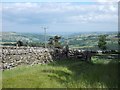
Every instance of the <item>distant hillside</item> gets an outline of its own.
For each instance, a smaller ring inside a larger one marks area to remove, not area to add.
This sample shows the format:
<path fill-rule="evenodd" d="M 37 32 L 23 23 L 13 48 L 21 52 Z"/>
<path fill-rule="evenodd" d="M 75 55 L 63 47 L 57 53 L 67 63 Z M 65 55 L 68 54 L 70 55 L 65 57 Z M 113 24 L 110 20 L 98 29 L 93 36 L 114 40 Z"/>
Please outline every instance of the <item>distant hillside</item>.
<path fill-rule="evenodd" d="M 68 37 L 69 45 L 73 48 L 89 48 L 94 49 L 90 47 L 93 47 L 95 48 L 98 49 L 97 44 L 98 46 L 99 36 L 100 35 L 106 35 L 107 37 L 107 41 L 106 39 L 107 43 L 107 48 L 110 49 L 118 49 L 118 43 L 117 32 L 93 32 L 89 33 L 76 33 L 75 35 L 75 33 L 71 35 Z"/>
<path fill-rule="evenodd" d="M 23 33 L 9 32 L 2 32 L 2 42 L 17 42 L 19 40 L 27 42 L 43 42 L 44 38 L 44 35 L 40 34 L 30 33 Z M 45 37 L 48 39 L 50 36 Z"/>
<path fill-rule="evenodd" d="M 62 45 L 65 45 L 66 39 L 69 43 L 69 46 L 72 48 L 85 48 L 98 49 L 98 46 L 97 48 L 99 38 L 97 37 L 100 35 L 106 35 L 107 37 L 107 48 L 110 49 L 118 49 L 118 41 L 117 32 L 89 32 L 89 33 L 87 32 L 85 33 L 75 33 L 71 34 L 71 33 L 69 34 L 68 32 L 68 35 L 61 35 L 62 39 L 61 37 L 61 41 Z M 44 34 L 36 33 L 25 33 L 9 32 L 2 32 L 2 43 L 7 42 L 16 42 L 20 40 L 24 42 L 33 43 L 44 43 Z M 54 37 L 56 35 L 50 34 L 52 35 L 48 35 L 46 36 L 47 42 L 50 37 Z"/>

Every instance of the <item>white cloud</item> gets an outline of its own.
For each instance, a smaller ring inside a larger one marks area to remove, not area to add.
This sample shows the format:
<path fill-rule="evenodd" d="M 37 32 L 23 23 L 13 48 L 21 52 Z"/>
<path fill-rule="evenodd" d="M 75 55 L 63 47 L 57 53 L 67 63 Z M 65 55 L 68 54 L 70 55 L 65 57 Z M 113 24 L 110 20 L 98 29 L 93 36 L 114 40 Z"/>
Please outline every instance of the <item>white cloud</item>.
<path fill-rule="evenodd" d="M 116 2 L 120 1 L 120 0 L 97 0 L 97 2 Z"/>
<path fill-rule="evenodd" d="M 66 22 L 71 22 L 84 23 L 112 23 L 110 22 L 115 23 L 117 23 L 118 17 L 117 15 L 103 14 L 104 15 L 94 14 L 87 14 L 89 15 L 86 15 L 82 16 L 84 15 L 79 15 L 68 17 L 66 20 Z"/>
<path fill-rule="evenodd" d="M 115 30 L 118 16 L 118 10 L 117 3 L 113 2 L 105 3 L 107 2 L 101 2 L 101 0 L 94 0 L 98 2 L 99 3 L 89 5 L 89 4 L 71 3 L 32 3 L 4 3 L 3 6 L 3 25 L 5 28 L 3 29 L 18 30 L 32 30 L 38 29 L 38 30 L 40 29 L 36 27 L 38 27 L 42 24 L 47 25 L 52 25 L 56 27 L 55 30 L 62 30 L 63 28 L 63 31 L 67 29 L 67 27 L 69 31 L 72 27 L 73 28 L 73 32 L 77 27 L 79 31 L 79 28 L 84 27 L 83 29 L 84 31 L 84 28 L 92 30 L 98 30 L 100 26 L 103 30 Z M 31 27 L 35 26 L 35 28 L 34 29 Z M 96 27 L 97 29 L 93 28 Z M 90 25 L 91 23 L 92 25 L 92 26 Z M 27 27 L 27 28 L 24 27 L 28 26 Z M 92 29 L 89 28 L 93 27 L 92 28 Z M 74 25 L 76 26 L 71 26 Z M 54 29 L 53 27 L 52 30 Z M 104 0 L 106 1 L 108 0 Z"/>
<path fill-rule="evenodd" d="M 3 4 L 3 9 L 4 13 L 9 15 L 9 14 L 14 17 L 19 18 L 19 19 L 15 21 L 20 22 L 30 21 L 27 19 L 31 19 L 31 18 L 36 20 L 36 18 L 40 19 L 41 20 L 40 18 L 43 18 L 50 19 L 52 23 L 62 22 L 63 20 L 63 24 L 65 22 L 71 22 L 73 21 L 78 23 L 79 22 L 98 22 L 105 21 L 112 22 L 116 20 L 117 18 L 117 4 L 112 2 L 114 0 L 110 0 L 111 2 L 111 4 L 101 3 L 103 4 L 93 5 L 82 5 L 78 3 L 9 3 Z M 96 0 L 99 2 L 101 2 L 101 0 Z M 106 2 L 109 0 L 105 0 Z"/>
<path fill-rule="evenodd" d="M 98 5 L 82 5 L 70 3 L 11 3 L 13 4 L 9 3 L 4 5 L 3 3 L 3 8 L 4 10 L 13 11 L 17 13 L 17 12 L 21 12 L 25 11 L 30 12 L 32 11 L 37 12 L 59 12 L 57 13 L 61 12 L 76 11 L 87 11 L 91 10 L 95 11 L 93 10 L 98 10 L 100 7 L 100 10 L 111 9 L 113 11 L 115 11 L 117 7 L 116 8 L 116 4 L 110 4 L 106 5 L 108 4 Z"/>

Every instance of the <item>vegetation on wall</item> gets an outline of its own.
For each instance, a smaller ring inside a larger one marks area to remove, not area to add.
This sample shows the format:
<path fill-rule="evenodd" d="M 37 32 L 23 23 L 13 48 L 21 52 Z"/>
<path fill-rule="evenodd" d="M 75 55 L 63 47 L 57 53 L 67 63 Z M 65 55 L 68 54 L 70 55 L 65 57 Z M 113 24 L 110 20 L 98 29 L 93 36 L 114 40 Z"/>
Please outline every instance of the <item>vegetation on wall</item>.
<path fill-rule="evenodd" d="M 48 43 L 49 48 L 50 47 L 61 48 L 62 48 L 61 43 L 60 41 L 61 37 L 56 35 L 56 36 L 49 38 Z"/>

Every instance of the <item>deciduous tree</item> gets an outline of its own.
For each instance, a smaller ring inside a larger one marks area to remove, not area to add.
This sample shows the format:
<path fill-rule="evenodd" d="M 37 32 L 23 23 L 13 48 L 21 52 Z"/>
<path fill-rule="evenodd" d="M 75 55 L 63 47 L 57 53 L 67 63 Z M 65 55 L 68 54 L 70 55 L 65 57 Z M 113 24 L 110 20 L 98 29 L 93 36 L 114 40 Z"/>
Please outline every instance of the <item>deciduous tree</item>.
<path fill-rule="evenodd" d="M 100 49 L 105 50 L 106 50 L 107 46 L 106 48 L 107 41 L 106 43 L 106 35 L 100 35 L 99 37 L 98 46 Z"/>

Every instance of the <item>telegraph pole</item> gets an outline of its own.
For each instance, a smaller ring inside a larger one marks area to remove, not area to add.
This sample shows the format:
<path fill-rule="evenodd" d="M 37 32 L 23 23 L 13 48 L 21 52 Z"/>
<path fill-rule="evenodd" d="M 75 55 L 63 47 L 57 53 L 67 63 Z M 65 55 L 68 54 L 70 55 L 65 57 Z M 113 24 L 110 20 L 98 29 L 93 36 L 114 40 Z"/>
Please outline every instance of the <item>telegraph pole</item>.
<path fill-rule="evenodd" d="M 45 48 L 47 47 L 46 43 L 47 45 L 46 40 L 46 29 L 48 28 L 44 27 L 44 31 L 45 37 Z"/>
<path fill-rule="evenodd" d="M 44 29 L 44 40 L 45 48 L 47 48 L 46 36 L 46 30 L 49 28 L 45 27 L 41 27 Z"/>

